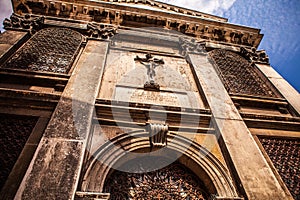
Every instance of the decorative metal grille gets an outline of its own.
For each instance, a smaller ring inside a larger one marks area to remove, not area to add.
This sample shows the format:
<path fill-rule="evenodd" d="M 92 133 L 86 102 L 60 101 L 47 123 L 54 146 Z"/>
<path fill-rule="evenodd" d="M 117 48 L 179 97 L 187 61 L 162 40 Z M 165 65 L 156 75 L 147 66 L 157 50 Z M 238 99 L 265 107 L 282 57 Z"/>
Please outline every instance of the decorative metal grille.
<path fill-rule="evenodd" d="M 125 199 L 136 200 L 144 199 L 151 200 L 160 200 L 203 200 L 208 199 L 208 194 L 205 189 L 204 185 L 199 178 L 194 175 L 191 171 L 182 165 L 178 163 L 174 163 L 164 168 L 153 172 L 143 173 L 128 173 L 120 171 L 114 171 L 111 175 L 107 180 L 105 184 L 104 192 L 107 192 L 111 194 L 111 198 L 109 199 L 116 200 L 127 200 Z M 141 169 L 138 171 L 142 171 L 142 167 Z"/>
<path fill-rule="evenodd" d="M 40 71 L 60 73 L 68 73 L 70 67 L 79 48 L 82 40 L 81 34 L 75 31 L 65 28 L 46 28 L 48 29 L 43 29 L 38 32 L 16 52 L 10 60 L 2 67 L 7 68 L 19 69 L 31 71 Z"/>
<path fill-rule="evenodd" d="M 274 97 L 278 97 L 278 96 L 265 81 L 262 80 L 262 79 L 255 70 L 255 66 L 253 66 L 245 59 L 241 56 L 235 53 L 221 49 L 217 49 L 208 53 L 216 65 L 216 69 L 226 88 L 229 93 L 238 94 L 242 94 L 259 96 Z"/>
<path fill-rule="evenodd" d="M 300 139 L 292 139 L 274 138 L 270 138 L 260 137 L 259 139 L 269 157 L 291 193 L 296 200 L 300 200 Z"/>
<path fill-rule="evenodd" d="M 37 118 L 33 117 L 18 116 L 10 115 L 5 115 L 1 114 L 0 117 L 0 139 L 1 137 L 0 144 L 0 188 L 3 186 L 8 176 L 19 156 L 25 144 L 35 125 L 37 121 Z"/>

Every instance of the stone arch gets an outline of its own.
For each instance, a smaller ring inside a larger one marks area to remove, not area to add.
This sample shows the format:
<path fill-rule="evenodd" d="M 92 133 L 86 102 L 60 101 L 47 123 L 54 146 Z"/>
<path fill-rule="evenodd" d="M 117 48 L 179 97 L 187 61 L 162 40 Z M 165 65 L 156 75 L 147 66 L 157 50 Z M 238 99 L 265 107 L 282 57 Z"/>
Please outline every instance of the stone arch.
<path fill-rule="evenodd" d="M 49 72 L 66 74 L 69 72 L 81 45 L 83 39 L 82 35 L 78 32 L 67 28 L 46 28 L 39 31 L 32 36 L 2 67 L 6 68 L 29 71 Z"/>
<path fill-rule="evenodd" d="M 196 143 L 189 140 L 189 139 L 174 133 L 169 133 L 167 139 L 168 141 L 167 146 L 163 152 L 153 151 L 158 153 L 157 155 L 167 158 L 171 156 L 177 156 L 179 162 L 195 173 L 204 183 L 210 193 L 222 197 L 230 198 L 237 197 L 238 195 L 228 171 L 219 160 L 203 147 Z M 84 192 L 92 192 L 99 193 L 103 192 L 105 181 L 111 172 L 111 169 L 120 169 L 119 167 L 129 160 L 134 159 L 131 155 L 123 152 L 135 152 L 134 156 L 141 154 L 141 157 L 146 155 L 144 154 L 148 152 L 154 152 L 149 149 L 151 149 L 147 132 L 138 132 L 130 134 L 124 134 L 117 136 L 110 141 L 101 146 L 88 163 L 88 167 L 83 173 L 82 182 L 80 190 Z"/>

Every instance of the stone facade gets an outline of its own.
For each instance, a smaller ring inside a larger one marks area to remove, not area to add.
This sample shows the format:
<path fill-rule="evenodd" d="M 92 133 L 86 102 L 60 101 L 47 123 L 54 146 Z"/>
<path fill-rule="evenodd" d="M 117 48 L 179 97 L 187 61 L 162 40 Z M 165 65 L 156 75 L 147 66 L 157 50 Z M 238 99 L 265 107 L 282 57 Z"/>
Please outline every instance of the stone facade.
<path fill-rule="evenodd" d="M 6 31 L 0 35 L 0 113 L 1 155 L 1 199 L 201 199 L 300 199 L 300 175 L 299 157 L 300 127 L 300 110 L 299 95 L 269 64 L 269 58 L 265 52 L 256 50 L 262 38 L 259 29 L 230 24 L 223 18 L 150 0 L 103 0 L 99 1 L 13 0 L 14 14 L 3 22 Z"/>

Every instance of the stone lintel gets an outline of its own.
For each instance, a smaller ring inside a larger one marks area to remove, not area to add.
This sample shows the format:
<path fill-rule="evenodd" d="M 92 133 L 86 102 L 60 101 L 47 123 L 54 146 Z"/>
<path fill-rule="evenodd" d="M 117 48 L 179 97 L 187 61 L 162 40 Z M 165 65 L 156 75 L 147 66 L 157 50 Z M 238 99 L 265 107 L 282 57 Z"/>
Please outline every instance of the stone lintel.
<path fill-rule="evenodd" d="M 298 114 L 299 117 L 300 113 L 300 95 L 284 78 L 273 69 L 270 65 L 264 64 L 256 64 L 257 68 L 264 74 L 277 89 L 281 94 L 290 104 L 296 111 Z"/>
<path fill-rule="evenodd" d="M 284 191 L 269 165 L 266 161 L 247 127 L 239 114 L 217 74 L 212 64 L 208 61 L 206 56 L 193 54 L 188 56 L 190 62 L 195 71 L 196 76 L 199 80 L 212 112 L 215 126 L 216 126 L 217 134 L 220 138 L 222 150 L 228 162 L 233 164 L 232 170 L 232 174 L 237 181 L 237 184 L 241 192 L 249 199 L 292 199 L 292 197 Z"/>
<path fill-rule="evenodd" d="M 84 155 L 87 135 L 90 131 L 94 109 L 94 104 L 99 88 L 100 84 L 108 47 L 108 42 L 92 40 L 88 40 L 85 48 L 79 60 L 56 108 L 51 118 L 44 134 L 32 160 L 15 198 L 20 199 L 73 199 L 77 188 L 77 184 Z"/>

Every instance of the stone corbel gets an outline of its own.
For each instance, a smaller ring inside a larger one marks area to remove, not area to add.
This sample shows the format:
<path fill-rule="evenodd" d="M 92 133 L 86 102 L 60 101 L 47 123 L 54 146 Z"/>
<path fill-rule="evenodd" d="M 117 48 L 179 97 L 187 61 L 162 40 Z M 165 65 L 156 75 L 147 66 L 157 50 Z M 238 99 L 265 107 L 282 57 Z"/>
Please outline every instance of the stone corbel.
<path fill-rule="evenodd" d="M 41 29 L 44 24 L 44 17 L 33 17 L 29 15 L 21 16 L 14 13 L 13 13 L 9 19 L 6 18 L 3 22 L 3 25 L 5 29 L 20 29 L 27 30 L 32 34 Z"/>
<path fill-rule="evenodd" d="M 241 47 L 240 50 L 240 54 L 248 60 L 248 61 L 252 63 L 263 64 L 269 64 L 269 58 L 265 51 L 263 50 L 257 51 L 256 48 L 252 47 L 251 49 L 247 49 L 243 47 Z"/>
<path fill-rule="evenodd" d="M 149 136 L 150 146 L 153 147 L 163 147 L 167 145 L 167 140 L 168 126 L 163 124 L 158 124 L 150 123 L 148 124 L 147 125 L 147 131 L 149 132 Z"/>

